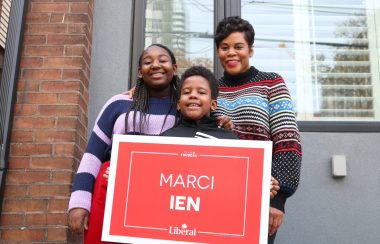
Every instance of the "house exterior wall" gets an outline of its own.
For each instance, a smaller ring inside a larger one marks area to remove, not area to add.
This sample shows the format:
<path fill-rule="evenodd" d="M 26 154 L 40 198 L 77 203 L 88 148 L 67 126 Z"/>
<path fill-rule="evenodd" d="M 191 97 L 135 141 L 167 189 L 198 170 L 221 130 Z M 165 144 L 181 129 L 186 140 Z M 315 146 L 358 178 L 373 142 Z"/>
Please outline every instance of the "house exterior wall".
<path fill-rule="evenodd" d="M 10 145 L 9 168 L 7 175 L 0 224 L 0 243 L 72 243 L 79 242 L 80 236 L 72 235 L 67 229 L 67 207 L 73 175 L 78 165 L 84 150 L 87 139 L 87 124 L 92 37 L 93 0 L 69 0 L 53 1 L 36 0 L 28 2 L 28 7 L 23 38 L 21 60 Z"/>
<path fill-rule="evenodd" d="M 341 243 L 354 244 L 358 243 L 375 244 L 380 240 L 380 234 L 377 230 L 380 225 L 379 213 L 380 209 L 380 196 L 377 192 L 380 187 L 380 167 L 379 160 L 380 132 L 364 133 L 345 132 L 339 133 L 301 132 L 301 137 L 303 148 L 303 157 L 300 186 L 296 193 L 286 202 L 286 211 L 284 223 L 276 237 L 276 243 L 287 244 L 300 244 Z M 113 7 L 107 7 L 105 3 L 100 1 L 96 3 L 96 18 L 94 22 L 94 63 L 98 67 L 105 65 L 110 66 L 110 59 L 122 60 L 125 50 L 130 50 L 129 42 L 126 40 L 124 47 L 116 41 L 116 46 L 105 52 L 103 48 L 113 43 L 114 38 L 106 38 L 102 33 L 110 27 L 108 16 L 111 10 L 114 19 L 124 19 L 133 13 L 125 10 L 118 10 Z M 124 85 L 120 87 L 120 80 L 125 81 L 123 72 L 114 73 L 112 69 L 102 69 L 92 68 L 91 75 L 91 87 L 99 86 L 98 94 L 102 94 L 104 99 L 124 90 Z M 346 155 L 347 163 L 347 176 L 339 178 L 332 177 L 331 160 L 332 155 Z M 97 115 L 105 101 L 100 104 L 94 99 L 90 99 L 90 106 L 93 113 L 89 113 L 89 126 L 93 125 Z M 120 29 L 130 33 L 130 26 L 125 21 L 121 21 Z M 114 87 L 114 83 L 117 87 L 114 91 L 107 94 L 107 86 Z M 112 0 L 117 5 L 125 0 Z M 100 75 L 104 79 L 99 79 Z"/>
<path fill-rule="evenodd" d="M 92 127 L 99 111 L 109 97 L 128 88 L 130 69 L 132 18 L 132 0 L 112 0 L 113 5 L 106 1 L 80 0 L 29 0 L 24 37 L 11 141 L 10 161 L 0 222 L 0 243 L 81 243 L 81 235 L 72 234 L 67 228 L 66 213 L 73 176 L 85 148 L 88 132 Z M 303 161 L 300 186 L 296 193 L 287 201 L 285 221 L 277 236 L 276 243 L 292 244 L 315 243 L 377 243 L 380 238 L 379 228 L 380 176 L 379 152 L 380 133 L 325 133 L 301 132 L 303 147 Z M 347 156 L 347 176 L 342 178 L 333 178 L 331 171 L 331 156 L 339 154 Z"/>

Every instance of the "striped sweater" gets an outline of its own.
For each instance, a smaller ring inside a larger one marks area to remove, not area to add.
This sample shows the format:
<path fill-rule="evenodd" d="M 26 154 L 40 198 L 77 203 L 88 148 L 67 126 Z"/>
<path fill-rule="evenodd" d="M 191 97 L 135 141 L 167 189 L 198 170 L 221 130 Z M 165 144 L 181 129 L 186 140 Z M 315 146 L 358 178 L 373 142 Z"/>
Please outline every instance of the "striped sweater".
<path fill-rule="evenodd" d="M 81 160 L 74 182 L 69 204 L 69 211 L 73 208 L 83 208 L 90 211 L 93 186 L 101 166 L 105 161 L 109 160 L 109 153 L 111 146 L 113 134 L 125 134 L 126 115 L 132 103 L 128 96 L 120 94 L 113 97 L 107 101 L 97 118 L 85 152 Z M 158 135 L 170 128 L 174 127 L 177 113 L 175 104 L 172 104 L 169 97 L 167 98 L 150 98 L 149 109 L 147 115 L 147 123 L 144 122 L 140 132 L 139 121 L 139 113 L 136 117 L 136 127 L 133 126 L 133 111 L 128 116 L 127 134 Z M 165 121 L 166 113 L 168 115 Z"/>
<path fill-rule="evenodd" d="M 271 206 L 275 207 L 283 211 L 286 198 L 293 194 L 296 190 L 299 183 L 301 162 L 302 154 L 299 134 L 292 102 L 289 92 L 282 77 L 275 73 L 271 73 L 261 72 L 252 66 L 247 72 L 234 76 L 225 73 L 219 82 L 219 88 L 218 107 L 214 114 L 215 116 L 226 115 L 231 118 L 235 126 L 235 132 L 240 139 L 253 140 L 273 140 L 272 175 L 280 182 L 280 191 L 271 202 Z"/>

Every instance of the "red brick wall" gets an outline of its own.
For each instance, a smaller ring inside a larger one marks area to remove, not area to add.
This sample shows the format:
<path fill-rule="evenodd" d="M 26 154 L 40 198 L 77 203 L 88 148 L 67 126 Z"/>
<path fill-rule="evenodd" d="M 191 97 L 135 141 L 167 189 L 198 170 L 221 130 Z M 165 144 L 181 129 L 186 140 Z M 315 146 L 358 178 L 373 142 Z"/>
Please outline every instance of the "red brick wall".
<path fill-rule="evenodd" d="M 67 230 L 67 207 L 73 175 L 76 170 L 84 150 L 87 139 L 87 115 L 90 68 L 92 24 L 93 10 L 93 0 L 29 0 L 27 13 L 14 116 L 9 159 L 9 170 L 7 174 L 5 191 L 0 223 L 1 227 L 0 243 L 11 243 L 71 243 L 78 242 L 79 237 Z"/>

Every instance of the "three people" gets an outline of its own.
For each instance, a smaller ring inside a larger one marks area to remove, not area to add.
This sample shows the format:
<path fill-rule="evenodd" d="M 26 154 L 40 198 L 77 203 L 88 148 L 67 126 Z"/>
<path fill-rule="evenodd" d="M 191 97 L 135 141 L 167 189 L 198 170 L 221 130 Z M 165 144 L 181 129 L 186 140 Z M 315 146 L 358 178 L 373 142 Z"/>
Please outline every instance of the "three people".
<path fill-rule="evenodd" d="M 92 191 L 96 177 L 102 177 L 108 166 L 109 154 L 113 134 L 135 134 L 158 135 L 173 127 L 178 116 L 176 106 L 186 118 L 181 122 L 180 126 L 188 128 L 196 124 L 209 123 L 210 113 L 214 116 L 228 115 L 235 125 L 235 133 L 240 139 L 257 140 L 273 140 L 272 174 L 280 184 L 278 195 L 272 194 L 269 222 L 269 243 L 273 243 L 276 232 L 283 222 L 285 200 L 296 191 L 299 181 L 302 154 L 300 139 L 292 103 L 288 90 L 282 77 L 275 73 L 262 72 L 250 65 L 250 58 L 254 53 L 253 45 L 255 33 L 251 24 L 237 16 L 226 18 L 218 24 L 215 35 L 215 41 L 218 56 L 224 69 L 224 75 L 219 81 L 219 95 L 216 102 L 212 82 L 200 73 L 199 68 L 189 69 L 188 74 L 195 71 L 196 75 L 183 75 L 181 86 L 181 99 L 177 93 L 178 88 L 177 67 L 173 53 L 163 45 L 155 44 L 145 49 L 139 61 L 138 75 L 139 79 L 131 100 L 128 95 L 117 95 L 109 100 L 98 117 L 85 154 L 81 162 L 74 184 L 69 207 L 69 227 L 75 231 L 80 231 L 83 226 L 87 229 L 87 220 L 90 209 L 93 216 L 104 215 L 104 201 L 94 209 L 97 194 L 105 201 L 105 189 L 101 194 Z M 201 89 L 202 84 L 207 86 L 205 81 L 208 81 L 210 95 L 202 103 L 202 107 L 195 104 L 187 107 L 189 95 L 184 87 L 191 84 L 193 92 Z M 99 230 L 95 229 L 89 234 L 85 232 L 85 236 L 91 236 L 95 239 L 88 238 L 88 243 L 101 236 L 101 225 Z M 178 128 L 163 135 L 178 135 Z M 199 112 L 198 107 L 202 110 L 197 116 L 191 117 Z M 215 125 L 212 121 L 212 128 L 215 129 Z M 99 236 L 94 237 L 97 231 Z"/>

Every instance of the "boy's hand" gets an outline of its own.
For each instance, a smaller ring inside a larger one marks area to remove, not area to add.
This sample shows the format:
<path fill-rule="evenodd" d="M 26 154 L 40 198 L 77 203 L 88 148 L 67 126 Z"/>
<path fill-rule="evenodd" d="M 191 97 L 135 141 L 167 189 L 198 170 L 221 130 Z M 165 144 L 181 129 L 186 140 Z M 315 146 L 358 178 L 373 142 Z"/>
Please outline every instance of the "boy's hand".
<path fill-rule="evenodd" d="M 109 177 L 109 173 L 110 167 L 107 167 L 107 168 L 104 174 L 103 175 L 103 176 L 108 182 Z"/>
<path fill-rule="evenodd" d="M 74 232 L 79 233 L 83 230 L 83 228 L 87 230 L 88 228 L 88 217 L 89 213 L 86 209 L 80 208 L 75 208 L 70 210 L 68 218 L 68 225 L 70 229 Z"/>
<path fill-rule="evenodd" d="M 233 131 L 232 130 L 234 129 L 234 125 L 230 117 L 223 115 L 216 118 L 216 119 L 218 126 L 227 130 Z"/>
<path fill-rule="evenodd" d="M 273 199 L 277 194 L 280 189 L 279 182 L 272 176 L 271 175 L 270 190 L 270 199 Z"/>

